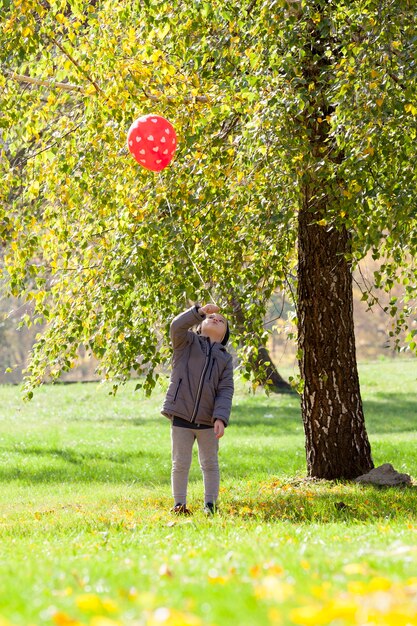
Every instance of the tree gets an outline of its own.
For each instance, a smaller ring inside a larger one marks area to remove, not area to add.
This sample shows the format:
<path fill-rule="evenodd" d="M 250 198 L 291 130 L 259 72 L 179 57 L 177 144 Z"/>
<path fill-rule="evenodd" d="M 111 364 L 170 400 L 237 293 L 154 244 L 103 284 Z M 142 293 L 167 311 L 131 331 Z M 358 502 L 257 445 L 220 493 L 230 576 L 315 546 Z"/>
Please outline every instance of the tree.
<path fill-rule="evenodd" d="M 263 386 L 269 391 L 280 393 L 286 393 L 293 392 L 292 386 L 282 378 L 274 364 L 267 348 L 262 343 L 261 338 L 256 346 L 256 339 L 251 332 L 251 343 L 255 348 L 252 354 L 249 355 L 247 361 L 247 375 L 253 378 L 255 387 L 259 384 Z M 247 320 L 245 314 L 245 303 L 239 302 L 232 294 L 230 300 L 233 311 L 234 326 L 242 337 L 244 337 L 248 327 L 250 328 L 250 320 Z"/>
<path fill-rule="evenodd" d="M 27 296 L 48 328 L 33 350 L 28 379 L 29 388 L 40 383 L 46 372 L 54 377 L 70 365 L 81 342 L 101 360 L 102 375 L 119 382 L 129 377 L 132 367 L 145 375 L 148 390 L 155 384 L 155 368 L 169 357 L 165 339 L 169 319 L 185 301 L 214 296 L 227 308 L 232 296 L 245 305 L 245 321 L 236 338 L 242 359 L 249 362 L 264 339 L 263 319 L 267 302 L 274 288 L 285 285 L 288 266 L 294 266 L 298 241 L 298 310 L 301 374 L 304 381 L 302 411 L 306 431 L 308 474 L 328 478 L 351 478 L 372 465 L 364 423 L 356 368 L 350 294 L 351 267 L 371 249 L 375 257 L 387 258 L 375 279 L 377 284 L 404 281 L 408 304 L 391 303 L 400 329 L 413 309 L 416 281 L 415 267 L 409 261 L 416 251 L 415 174 L 413 163 L 417 108 L 414 72 L 416 17 L 411 2 L 395 3 L 374 0 L 295 2 L 210 2 L 178 1 L 174 7 L 164 2 L 70 2 L 59 0 L 48 4 L 35 1 L 4 3 L 6 18 L 1 41 L 3 78 L 3 203 L 2 238 L 8 247 L 3 275 L 10 292 Z M 133 118 L 155 107 L 173 123 L 181 140 L 174 164 L 158 175 L 142 172 L 127 154 L 124 137 Z"/>

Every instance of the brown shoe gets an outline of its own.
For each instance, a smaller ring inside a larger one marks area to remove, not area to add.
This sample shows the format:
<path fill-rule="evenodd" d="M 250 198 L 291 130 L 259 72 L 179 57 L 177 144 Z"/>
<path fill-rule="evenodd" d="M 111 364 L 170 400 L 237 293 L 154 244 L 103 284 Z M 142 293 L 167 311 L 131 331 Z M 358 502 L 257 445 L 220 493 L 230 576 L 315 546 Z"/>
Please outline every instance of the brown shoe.
<path fill-rule="evenodd" d="M 191 515 L 191 513 L 186 507 L 186 505 L 179 503 L 177 503 L 170 511 L 178 515 Z"/>

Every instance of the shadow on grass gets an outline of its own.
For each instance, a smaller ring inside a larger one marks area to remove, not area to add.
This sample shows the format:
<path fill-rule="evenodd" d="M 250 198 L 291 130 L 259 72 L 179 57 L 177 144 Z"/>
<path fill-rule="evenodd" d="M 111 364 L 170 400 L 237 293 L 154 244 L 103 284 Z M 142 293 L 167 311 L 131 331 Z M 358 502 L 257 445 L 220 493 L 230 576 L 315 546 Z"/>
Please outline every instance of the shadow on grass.
<path fill-rule="evenodd" d="M 233 409 L 231 425 L 259 428 L 261 426 L 263 430 L 276 431 L 277 435 L 298 434 L 302 428 L 302 420 L 299 402 L 298 398 L 290 398 L 254 397 L 247 400 Z M 410 394 L 396 393 L 385 393 L 379 392 L 371 399 L 364 399 L 363 402 L 366 424 L 368 432 L 381 434 L 388 433 L 417 431 L 416 419 L 417 393 L 414 399 Z"/>
<path fill-rule="evenodd" d="M 282 403 L 280 400 L 270 396 L 269 398 L 264 397 L 260 398 L 254 397 L 242 404 L 233 407 L 230 424 L 237 427 L 246 426 L 244 427 L 262 428 L 269 431 L 276 430 L 278 434 L 297 434 L 302 426 L 302 421 L 300 409 L 300 403 L 298 398 L 292 398 Z"/>
<path fill-rule="evenodd" d="M 337 493 L 331 491 L 331 486 L 327 493 L 316 494 L 309 492 L 307 488 L 304 493 L 294 494 L 278 493 L 261 495 L 256 499 L 241 499 L 232 503 L 226 503 L 221 507 L 224 514 L 239 518 L 248 519 L 252 518 L 261 521 L 286 521 L 297 524 L 310 523 L 322 524 L 344 522 L 348 523 L 381 522 L 397 521 L 417 522 L 417 486 L 412 486 L 389 488 L 366 486 L 351 494 L 342 491 Z"/>
<path fill-rule="evenodd" d="M 47 429 L 38 435 L 39 445 L 33 445 L 33 440 L 28 445 L 4 447 L 1 451 L 3 460 L 0 464 L 0 480 L 6 483 L 17 480 L 27 483 L 112 483 L 149 485 L 160 484 L 167 485 L 170 481 L 169 425 L 164 423 L 165 418 L 158 414 L 155 424 L 147 418 L 133 417 L 130 411 L 109 420 L 105 415 L 96 420 L 79 420 L 111 424 L 111 430 L 103 429 L 100 440 L 90 447 L 47 445 Z M 284 471 L 286 475 L 296 475 L 305 470 L 304 436 L 298 397 L 256 395 L 239 399 L 234 406 L 230 428 L 222 446 L 220 457 L 222 478 L 244 479 Z M 378 393 L 364 402 L 367 428 L 370 435 L 401 432 L 409 433 L 415 431 L 415 404 L 409 394 L 393 393 Z M 412 471 L 414 464 L 414 450 L 411 442 L 404 442 L 396 458 L 385 443 L 375 445 L 382 462 L 389 461 L 402 471 Z M 126 440 L 128 448 L 139 428 L 144 435 L 143 425 L 149 427 L 149 437 L 137 441 L 138 449 L 124 451 L 120 446 L 112 448 L 108 438 L 120 429 L 124 430 L 126 425 L 131 427 Z M 161 424 L 167 427 L 164 446 L 150 440 Z M 189 480 L 201 480 L 200 470 L 195 463 Z M 88 441 L 88 432 L 81 429 L 78 434 L 80 440 Z M 403 470 L 401 464 L 407 463 L 410 469 Z M 21 439 L 20 426 L 16 425 L 16 431 Z M 343 515 L 343 510 L 331 514 Z M 279 438 L 284 436 L 291 436 L 286 440 Z M 69 422 L 75 418 L 69 417 Z"/>
<path fill-rule="evenodd" d="M 363 402 L 367 428 L 369 432 L 388 433 L 405 432 L 416 431 L 417 426 L 416 422 L 417 402 L 417 396 L 411 399 L 410 394 L 394 393 L 376 393 L 375 399 L 367 400 Z"/>
<path fill-rule="evenodd" d="M 10 460 L 0 467 L 0 482 L 9 482 L 19 480 L 25 483 L 122 483 L 137 483 L 142 485 L 163 484 L 170 482 L 170 460 L 168 455 L 165 459 L 166 463 L 161 462 L 162 453 L 145 450 L 139 450 L 134 452 L 94 451 L 77 451 L 72 448 L 29 446 L 20 450 L 12 449 L 8 451 L 17 456 L 14 465 Z M 30 466 L 26 461 L 31 457 Z"/>

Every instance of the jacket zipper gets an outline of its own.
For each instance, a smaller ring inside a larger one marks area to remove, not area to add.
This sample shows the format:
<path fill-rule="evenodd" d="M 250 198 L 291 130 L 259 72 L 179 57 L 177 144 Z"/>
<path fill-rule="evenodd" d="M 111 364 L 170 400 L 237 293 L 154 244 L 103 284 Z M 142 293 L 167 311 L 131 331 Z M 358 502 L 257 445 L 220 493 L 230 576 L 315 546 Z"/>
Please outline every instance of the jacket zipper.
<path fill-rule="evenodd" d="M 215 359 L 213 358 L 212 360 L 212 364 L 210 369 L 209 380 L 211 380 L 212 375 L 215 363 Z"/>
<path fill-rule="evenodd" d="M 174 402 L 176 402 L 177 397 L 181 386 L 182 381 L 182 377 L 181 379 L 179 379 L 178 385 L 176 390 L 174 398 Z"/>
<path fill-rule="evenodd" d="M 195 402 L 193 411 L 192 416 L 190 421 L 195 423 L 195 420 L 199 406 L 201 398 L 204 379 L 206 373 L 209 365 L 212 347 L 211 343 L 209 343 L 209 349 L 206 348 L 206 360 L 200 378 Z"/>

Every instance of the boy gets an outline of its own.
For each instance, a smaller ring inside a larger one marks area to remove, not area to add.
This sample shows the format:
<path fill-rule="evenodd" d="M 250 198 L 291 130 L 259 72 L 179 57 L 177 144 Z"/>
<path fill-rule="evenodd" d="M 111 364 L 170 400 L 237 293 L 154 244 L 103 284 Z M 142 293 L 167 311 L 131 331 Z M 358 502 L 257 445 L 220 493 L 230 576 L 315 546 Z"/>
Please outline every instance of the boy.
<path fill-rule="evenodd" d="M 215 512 L 219 489 L 219 471 L 218 456 L 219 440 L 223 435 L 229 419 L 234 388 L 232 358 L 225 348 L 229 337 L 229 328 L 227 320 L 219 313 L 219 307 L 214 304 L 207 304 L 201 307 L 197 305 L 175 317 L 171 324 L 170 332 L 173 349 L 172 369 L 170 383 L 161 413 L 171 420 L 172 450 L 172 469 L 171 478 L 174 501 L 173 513 L 182 514 L 191 514 L 186 505 L 188 480 L 194 442 L 197 438 L 200 465 L 204 479 L 205 501 L 204 511 L 209 515 Z M 189 329 L 199 323 L 196 333 Z"/>

